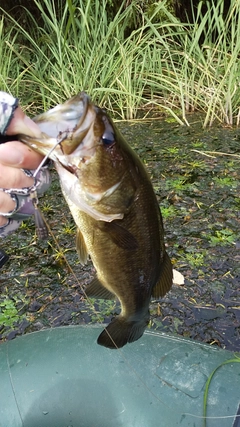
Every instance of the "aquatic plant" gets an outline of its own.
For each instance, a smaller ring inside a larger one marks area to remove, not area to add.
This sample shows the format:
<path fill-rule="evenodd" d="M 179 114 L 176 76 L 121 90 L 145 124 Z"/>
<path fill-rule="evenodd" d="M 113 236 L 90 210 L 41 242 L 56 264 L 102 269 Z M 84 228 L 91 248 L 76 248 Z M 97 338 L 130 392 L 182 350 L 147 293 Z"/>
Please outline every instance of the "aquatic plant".
<path fill-rule="evenodd" d="M 207 425 L 207 404 L 209 393 L 210 383 L 211 385 L 214 376 L 219 369 L 225 365 L 229 364 L 240 363 L 240 359 L 239 355 L 235 354 L 234 353 L 234 358 L 232 358 L 222 362 L 220 365 L 215 368 L 209 376 L 206 383 L 205 388 L 203 402 L 203 427 L 206 427 Z"/>

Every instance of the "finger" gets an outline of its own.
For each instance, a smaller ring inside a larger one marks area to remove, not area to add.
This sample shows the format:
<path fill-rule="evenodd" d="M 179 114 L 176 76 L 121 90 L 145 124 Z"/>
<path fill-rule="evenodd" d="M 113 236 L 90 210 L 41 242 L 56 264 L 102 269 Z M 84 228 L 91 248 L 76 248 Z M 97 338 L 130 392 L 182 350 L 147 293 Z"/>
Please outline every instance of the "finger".
<path fill-rule="evenodd" d="M 0 145 L 0 161 L 3 165 L 7 165 L 18 168 L 32 169 L 36 169 L 42 160 L 43 156 L 38 153 L 34 151 L 29 147 L 22 143 L 18 141 L 12 141 L 7 143 Z"/>
<path fill-rule="evenodd" d="M 0 227 L 2 227 L 8 223 L 8 218 L 6 218 L 0 215 Z"/>
<path fill-rule="evenodd" d="M 0 191 L 0 212 L 3 213 L 7 213 L 12 211 L 15 207 L 15 202 L 10 196 L 10 195 L 2 191 Z M 1 218 L 3 218 L 2 216 Z"/>
<path fill-rule="evenodd" d="M 33 185 L 34 181 L 34 179 L 25 175 L 25 173 L 20 169 L 13 167 L 11 167 L 0 164 L 0 188 L 10 189 L 13 188 L 20 188 L 29 187 Z M 2 198 L 2 194 L 0 194 L 1 196 Z"/>
<path fill-rule="evenodd" d="M 6 135 L 12 135 L 23 134 L 31 136 L 37 137 L 41 135 L 41 131 L 37 124 L 27 116 L 25 114 L 19 105 L 14 112 L 13 118 L 8 126 L 6 131 Z"/>

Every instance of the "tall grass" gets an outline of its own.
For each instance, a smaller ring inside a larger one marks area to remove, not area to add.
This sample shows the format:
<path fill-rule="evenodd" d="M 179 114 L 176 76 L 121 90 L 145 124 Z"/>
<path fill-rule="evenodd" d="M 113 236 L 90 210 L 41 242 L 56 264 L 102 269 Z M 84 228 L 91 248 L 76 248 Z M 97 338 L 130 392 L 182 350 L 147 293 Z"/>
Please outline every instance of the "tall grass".
<path fill-rule="evenodd" d="M 25 103 L 33 103 L 37 110 L 44 110 L 68 98 L 80 90 L 86 90 L 99 105 L 106 107 L 122 118 L 132 119 L 136 117 L 140 108 L 145 108 L 146 115 L 153 108 L 170 113 L 181 123 L 187 123 L 187 112 L 199 110 L 205 113 L 204 126 L 211 125 L 215 120 L 231 124 L 240 122 L 239 98 L 240 94 L 240 0 L 232 0 L 227 17 L 223 18 L 223 0 L 206 2 L 207 12 L 203 13 L 201 1 L 194 17 L 194 24 L 182 23 L 166 8 L 166 1 L 158 2 L 150 14 L 142 12 L 135 1 L 131 2 L 127 8 L 121 8 L 111 21 L 107 14 L 107 0 L 100 1 L 82 0 L 67 0 L 60 16 L 56 13 L 56 0 L 34 0 L 43 19 L 44 25 L 40 26 L 31 15 L 31 30 L 25 29 L 12 20 L 11 29 L 0 41 L 0 51 L 4 50 L 3 57 L 7 60 L 0 70 L 0 83 L 2 89 L 18 93 L 21 87 L 21 95 Z M 126 37 L 126 31 L 135 19 L 136 13 L 141 19 L 141 25 Z"/>
<path fill-rule="evenodd" d="M 19 70 L 19 62 L 13 52 L 16 43 L 17 35 L 13 28 L 9 28 L 9 31 L 5 32 L 5 24 L 4 19 L 2 16 L 0 19 L 0 59 L 1 57 L 0 66 L 0 86 L 2 91 L 17 92 L 17 84 L 16 77 L 19 81 L 20 68 Z"/>

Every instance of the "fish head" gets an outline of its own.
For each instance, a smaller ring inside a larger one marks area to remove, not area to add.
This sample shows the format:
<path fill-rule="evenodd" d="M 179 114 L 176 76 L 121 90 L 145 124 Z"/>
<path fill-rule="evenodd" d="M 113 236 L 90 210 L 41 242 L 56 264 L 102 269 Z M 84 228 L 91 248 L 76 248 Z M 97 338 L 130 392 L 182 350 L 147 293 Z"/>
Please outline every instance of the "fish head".
<path fill-rule="evenodd" d="M 88 205 L 96 207 L 99 211 L 104 212 L 108 215 L 118 214 L 117 218 L 122 218 L 132 199 L 135 191 L 135 185 L 129 173 L 129 156 L 126 152 L 125 142 L 104 110 L 94 105 L 86 93 L 81 92 L 63 104 L 59 105 L 35 118 L 35 122 L 42 131 L 41 136 L 35 137 L 22 135 L 18 138 L 35 150 L 45 155 L 49 153 L 49 157 L 54 161 L 62 183 L 65 194 L 70 195 L 71 200 L 84 199 Z M 121 191 L 124 186 L 125 192 Z M 73 196 L 73 192 L 78 193 Z"/>
<path fill-rule="evenodd" d="M 76 139 L 74 135 L 76 130 L 80 128 L 86 117 L 88 109 L 89 97 L 85 93 L 80 93 L 68 100 L 63 104 L 58 105 L 44 113 L 37 116 L 33 120 L 38 126 L 42 134 L 29 135 L 31 134 L 22 134 L 18 136 L 20 140 L 30 146 L 34 150 L 46 156 L 49 154 L 49 158 L 57 162 L 61 156 L 71 154 L 75 149 L 79 143 L 80 136 L 79 131 Z"/>

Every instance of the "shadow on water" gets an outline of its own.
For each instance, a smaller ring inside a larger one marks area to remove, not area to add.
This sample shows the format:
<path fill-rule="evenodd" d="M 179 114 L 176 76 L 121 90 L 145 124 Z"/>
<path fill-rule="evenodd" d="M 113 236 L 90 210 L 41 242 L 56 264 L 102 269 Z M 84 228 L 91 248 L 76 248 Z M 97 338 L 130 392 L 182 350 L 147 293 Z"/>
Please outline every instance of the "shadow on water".
<path fill-rule="evenodd" d="M 240 129 L 217 127 L 203 130 L 198 116 L 194 115 L 189 128 L 164 120 L 154 120 L 147 122 L 119 123 L 118 126 L 127 140 L 137 152 L 148 170 L 161 207 L 164 220 L 167 249 L 176 269 L 182 272 L 185 277 L 185 286 L 173 286 L 172 290 L 161 300 L 151 302 L 151 328 L 176 334 L 217 345 L 232 350 L 240 350 L 240 300 L 239 295 L 240 273 L 240 185 L 239 158 L 231 155 L 240 155 Z M 66 267 L 62 254 L 64 253 L 82 285 L 89 283 L 94 272 L 91 263 L 83 268 L 79 264 L 75 250 L 75 231 L 73 221 L 63 200 L 56 175 L 53 172 L 53 182 L 50 192 L 41 201 L 41 205 L 51 227 L 59 241 L 62 251 L 58 250 L 52 238 L 46 243 L 36 241 L 34 234 L 34 226 L 31 220 L 21 226 L 19 233 L 10 237 L 3 242 L 3 247 L 10 255 L 10 261 L 3 267 L 0 282 L 2 313 L 6 313 L 6 300 L 10 299 L 12 311 L 0 327 L 0 338 L 13 338 L 18 334 L 55 326 L 103 321 L 108 321 L 118 310 L 118 305 L 110 301 L 96 301 L 94 310 L 86 302 L 80 289 L 80 285 Z M 207 151 L 213 151 L 227 155 L 201 154 Z"/>

